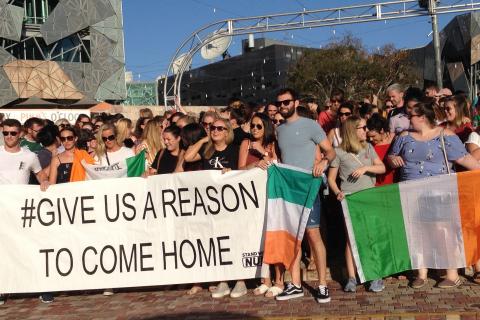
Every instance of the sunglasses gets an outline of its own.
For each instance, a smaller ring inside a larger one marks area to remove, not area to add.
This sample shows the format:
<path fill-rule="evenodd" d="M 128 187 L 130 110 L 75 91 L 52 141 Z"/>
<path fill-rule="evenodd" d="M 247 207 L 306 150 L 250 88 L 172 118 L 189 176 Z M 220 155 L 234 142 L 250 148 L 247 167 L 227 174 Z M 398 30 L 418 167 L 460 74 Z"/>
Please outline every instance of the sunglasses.
<path fill-rule="evenodd" d="M 344 116 L 348 116 L 347 117 L 352 115 L 352 113 L 350 112 L 346 112 L 342 113 L 344 112 L 340 112 L 338 113 L 340 117 Z"/>
<path fill-rule="evenodd" d="M 3 132 L 3 136 L 5 136 L 5 137 L 10 135 L 10 136 L 14 137 L 18 135 L 16 134 L 20 133 L 16 131 L 3 131 L 2 134 Z"/>
<path fill-rule="evenodd" d="M 227 128 L 222 126 L 217 126 L 211 125 L 210 127 L 210 131 L 215 131 L 224 132 L 222 131 L 227 130 Z"/>
<path fill-rule="evenodd" d="M 274 119 L 272 120 L 273 124 L 277 125 L 275 124 L 282 124 L 286 122 L 286 120 L 282 119 L 278 120 L 280 119 Z"/>
<path fill-rule="evenodd" d="M 63 128 L 61 129 L 65 128 L 70 127 L 70 124 L 63 124 L 63 123 L 59 125 L 59 128 Z"/>
<path fill-rule="evenodd" d="M 102 139 L 104 142 L 116 140 L 114 139 L 116 138 L 115 135 L 111 135 L 107 137 L 103 137 L 102 135 Z"/>
<path fill-rule="evenodd" d="M 214 122 L 202 122 L 203 127 L 207 128 Z"/>
<path fill-rule="evenodd" d="M 279 101 L 275 102 L 275 104 L 277 107 L 286 106 L 290 105 L 291 102 L 295 100 L 292 99 L 288 99 L 288 100 Z"/>
<path fill-rule="evenodd" d="M 262 130 L 263 129 L 263 125 L 259 124 L 251 124 L 251 129 L 255 128 L 259 130 Z"/>
<path fill-rule="evenodd" d="M 356 128 L 358 129 L 362 129 L 363 131 L 367 131 L 367 126 L 365 125 L 366 126 L 358 127 Z"/>
<path fill-rule="evenodd" d="M 74 136 L 68 136 L 64 137 L 60 137 L 60 140 L 63 142 L 70 141 L 68 142 L 74 141 Z"/>

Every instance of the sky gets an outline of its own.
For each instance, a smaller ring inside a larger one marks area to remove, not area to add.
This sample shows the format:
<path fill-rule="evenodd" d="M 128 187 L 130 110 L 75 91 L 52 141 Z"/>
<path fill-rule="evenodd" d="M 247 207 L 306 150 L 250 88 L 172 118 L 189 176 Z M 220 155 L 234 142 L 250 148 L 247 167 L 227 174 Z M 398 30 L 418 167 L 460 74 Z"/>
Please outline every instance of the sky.
<path fill-rule="evenodd" d="M 181 43 L 195 31 L 205 25 L 215 21 L 231 18 L 255 16 L 275 13 L 292 12 L 315 9 L 332 8 L 360 4 L 370 4 L 383 1 L 310 0 L 123 0 L 126 64 L 127 71 L 132 71 L 135 80 L 140 81 L 152 80 L 161 75 L 166 73 L 170 60 Z M 431 26 L 429 17 L 392 20 L 385 22 L 374 22 L 333 27 L 328 27 L 271 33 L 256 35 L 288 42 L 294 44 L 315 48 L 319 48 L 348 33 L 360 38 L 368 49 L 373 50 L 387 44 L 393 44 L 398 48 L 412 48 L 427 45 L 431 40 Z M 239 44 L 244 37 L 234 37 L 229 53 L 233 56 L 240 54 Z M 452 19 L 453 15 L 439 15 L 440 28 L 445 25 Z M 197 56 L 194 60 L 193 67 L 209 63 Z"/>

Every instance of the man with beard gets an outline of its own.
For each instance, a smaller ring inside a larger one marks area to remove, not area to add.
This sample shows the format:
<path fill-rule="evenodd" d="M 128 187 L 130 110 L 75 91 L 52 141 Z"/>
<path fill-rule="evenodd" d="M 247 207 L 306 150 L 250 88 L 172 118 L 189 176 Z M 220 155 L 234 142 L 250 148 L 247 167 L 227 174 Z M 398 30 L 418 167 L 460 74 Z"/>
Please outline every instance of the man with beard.
<path fill-rule="evenodd" d="M 287 122 L 277 128 L 278 142 L 281 152 L 282 162 L 286 164 L 298 167 L 312 172 L 315 177 L 321 176 L 330 163 L 335 159 L 335 152 L 323 129 L 315 121 L 299 116 L 296 110 L 299 105 L 299 101 L 294 90 L 290 89 L 282 89 L 277 95 L 277 104 L 280 113 L 286 120 Z M 315 295 L 318 303 L 325 303 L 330 301 L 326 280 L 326 250 L 320 232 L 320 199 L 318 195 L 316 200 L 309 216 L 305 233 L 313 252 L 315 262 L 319 275 L 319 286 Z M 287 300 L 302 297 L 304 293 L 301 285 L 300 266 L 301 251 L 299 250 L 291 270 L 292 282 L 287 285 L 284 291 L 275 298 L 278 300 Z M 316 159 L 316 150 L 318 144 L 324 156 L 322 159 Z"/>

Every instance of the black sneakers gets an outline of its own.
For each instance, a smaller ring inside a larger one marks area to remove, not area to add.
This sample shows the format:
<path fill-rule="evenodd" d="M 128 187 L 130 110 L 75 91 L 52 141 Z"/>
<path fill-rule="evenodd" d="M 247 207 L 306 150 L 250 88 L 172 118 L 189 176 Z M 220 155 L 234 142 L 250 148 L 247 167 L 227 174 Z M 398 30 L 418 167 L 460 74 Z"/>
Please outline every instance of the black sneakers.
<path fill-rule="evenodd" d="M 329 291 L 327 286 L 319 286 L 316 292 L 316 301 L 319 303 L 327 303 L 331 301 L 331 297 L 329 295 Z"/>
<path fill-rule="evenodd" d="M 282 301 L 287 300 L 303 297 L 304 296 L 304 292 L 302 287 L 301 286 L 299 287 L 295 285 L 292 283 L 287 283 L 285 288 L 283 292 L 276 296 L 276 300 Z"/>
<path fill-rule="evenodd" d="M 52 303 L 54 301 L 54 297 L 52 293 L 42 293 L 39 297 L 42 303 L 47 303 L 45 304 Z"/>

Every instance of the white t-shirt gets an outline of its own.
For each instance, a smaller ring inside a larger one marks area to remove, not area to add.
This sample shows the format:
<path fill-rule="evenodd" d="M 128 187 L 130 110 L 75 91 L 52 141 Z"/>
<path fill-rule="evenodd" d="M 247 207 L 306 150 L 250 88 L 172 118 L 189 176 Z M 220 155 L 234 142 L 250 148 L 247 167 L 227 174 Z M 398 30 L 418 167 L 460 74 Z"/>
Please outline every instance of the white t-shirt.
<path fill-rule="evenodd" d="M 0 146 L 0 184 L 28 184 L 30 172 L 39 173 L 42 169 L 40 163 L 35 153 L 31 152 L 26 148 L 21 148 L 20 152 L 13 153 L 5 151 L 5 146 Z"/>
<path fill-rule="evenodd" d="M 470 144 L 468 143 L 474 144 L 479 147 L 480 147 L 480 135 L 478 133 L 474 132 L 472 132 L 469 136 L 468 140 L 464 143 L 466 144 Z"/>
<path fill-rule="evenodd" d="M 122 146 L 118 151 L 112 152 L 107 152 L 108 156 L 108 162 L 107 160 L 107 156 L 103 155 L 99 160 L 98 163 L 104 166 L 111 166 L 118 163 L 123 161 L 128 158 L 135 156 L 135 154 L 132 149 Z"/>

